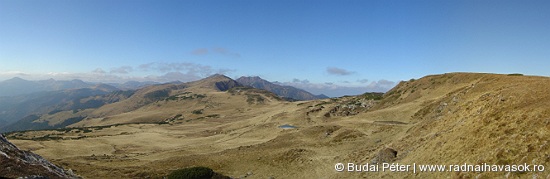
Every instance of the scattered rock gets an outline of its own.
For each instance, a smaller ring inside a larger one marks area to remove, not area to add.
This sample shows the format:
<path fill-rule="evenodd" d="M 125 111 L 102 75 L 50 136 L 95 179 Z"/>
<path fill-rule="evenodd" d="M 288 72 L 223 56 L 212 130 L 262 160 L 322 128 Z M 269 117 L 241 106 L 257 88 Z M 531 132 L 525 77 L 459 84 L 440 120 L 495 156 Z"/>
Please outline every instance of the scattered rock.
<path fill-rule="evenodd" d="M 371 160 L 371 164 L 385 163 L 389 163 L 395 160 L 396 157 L 398 152 L 396 150 L 389 148 L 385 148 L 381 150 L 376 154 L 376 156 Z"/>

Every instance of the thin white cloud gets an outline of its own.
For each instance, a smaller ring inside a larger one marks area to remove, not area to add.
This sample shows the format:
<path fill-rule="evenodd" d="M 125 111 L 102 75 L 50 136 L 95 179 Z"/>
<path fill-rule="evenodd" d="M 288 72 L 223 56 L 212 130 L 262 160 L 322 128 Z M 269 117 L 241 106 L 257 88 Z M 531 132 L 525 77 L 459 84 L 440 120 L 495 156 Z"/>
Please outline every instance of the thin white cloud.
<path fill-rule="evenodd" d="M 394 87 L 396 83 L 391 81 L 385 80 L 372 81 L 371 83 L 365 86 L 364 85 L 358 86 L 350 86 L 340 85 L 333 83 L 329 82 L 323 83 L 311 83 L 307 80 L 294 79 L 290 82 L 274 82 L 277 84 L 297 87 L 298 88 L 303 89 L 314 94 L 324 94 L 331 97 L 337 97 L 347 95 L 355 95 L 362 94 L 366 92 L 385 92 Z"/>
<path fill-rule="evenodd" d="M 295 83 L 304 83 L 305 84 L 310 83 L 309 80 L 305 79 L 306 80 L 301 80 L 294 78 L 292 82 Z"/>
<path fill-rule="evenodd" d="M 100 68 L 96 68 L 96 69 L 92 71 L 92 73 L 101 74 L 105 74 L 106 72 L 104 70 Z"/>
<path fill-rule="evenodd" d="M 384 91 L 386 91 L 390 89 L 396 85 L 396 83 L 391 81 L 385 80 L 380 80 L 378 81 L 374 81 L 367 85 L 367 88 L 380 89 L 388 89 Z"/>
<path fill-rule="evenodd" d="M 4 72 L 0 72 L 0 76 L 14 76 L 12 77 L 21 76 L 27 76 L 30 74 L 20 71 L 6 71 Z"/>
<path fill-rule="evenodd" d="M 96 69 L 90 72 L 81 73 L 61 72 L 34 73 L 27 73 L 23 72 L 17 73 L 10 73 L 4 72 L 0 73 L 0 81 L 10 79 L 15 77 L 19 77 L 28 80 L 43 80 L 52 78 L 58 80 L 67 80 L 80 79 L 84 81 L 97 82 L 111 82 L 126 81 L 122 77 L 114 75 L 109 75 L 105 73 L 101 73 L 101 71 Z"/>
<path fill-rule="evenodd" d="M 238 58 L 242 56 L 239 53 L 233 52 L 225 48 L 217 47 L 219 48 L 214 48 L 213 51 L 219 54 L 227 56 L 236 57 Z"/>
<path fill-rule="evenodd" d="M 346 70 L 341 68 L 333 67 L 328 67 L 326 70 L 327 73 L 333 75 L 338 75 L 342 76 L 354 74 L 356 72 Z"/>
<path fill-rule="evenodd" d="M 204 77 L 199 76 L 196 74 L 188 72 L 187 73 L 177 72 L 169 72 L 165 74 L 160 76 L 150 76 L 147 78 L 151 81 L 166 82 L 178 81 L 185 82 L 198 80 Z"/>
<path fill-rule="evenodd" d="M 153 67 L 155 63 L 151 63 L 153 62 L 150 63 L 142 64 L 138 66 L 138 69 L 144 71 L 149 71 Z"/>
<path fill-rule="evenodd" d="M 370 81 L 367 79 L 361 79 L 359 80 L 356 81 L 363 84 L 366 83 Z"/>
<path fill-rule="evenodd" d="M 192 74 L 201 77 L 203 77 L 218 73 L 221 74 L 226 74 L 232 72 L 236 70 L 230 69 L 216 69 L 210 66 L 198 64 L 194 63 L 182 62 L 180 63 L 150 63 L 139 65 L 138 69 L 145 71 L 155 71 L 163 73 L 176 72 L 180 72 L 183 74 Z"/>
<path fill-rule="evenodd" d="M 206 48 L 200 48 L 193 50 L 191 53 L 194 55 L 207 55 L 209 52 L 210 51 Z"/>
<path fill-rule="evenodd" d="M 129 66 L 122 66 L 120 67 L 112 68 L 110 71 L 110 73 L 115 74 L 127 74 L 133 71 L 133 67 Z"/>
<path fill-rule="evenodd" d="M 90 82 L 117 83 L 122 83 L 128 81 L 146 81 L 165 82 L 178 81 L 185 82 L 197 80 L 215 74 L 228 74 L 236 71 L 232 69 L 219 69 L 206 65 L 191 63 L 148 63 L 139 65 L 135 68 L 131 66 L 124 66 L 113 68 L 108 73 L 100 67 L 88 72 L 80 72 L 76 73 L 72 72 L 28 73 L 18 71 L 0 72 L 0 80 L 4 80 L 16 77 L 21 77 L 28 80 L 42 80 L 52 78 L 58 80 L 66 80 L 79 79 Z M 136 75 L 140 73 L 146 73 L 145 76 Z"/>
<path fill-rule="evenodd" d="M 384 86 L 392 86 L 392 88 L 395 84 L 396 83 L 388 80 L 380 80 L 376 83 L 379 85 Z"/>

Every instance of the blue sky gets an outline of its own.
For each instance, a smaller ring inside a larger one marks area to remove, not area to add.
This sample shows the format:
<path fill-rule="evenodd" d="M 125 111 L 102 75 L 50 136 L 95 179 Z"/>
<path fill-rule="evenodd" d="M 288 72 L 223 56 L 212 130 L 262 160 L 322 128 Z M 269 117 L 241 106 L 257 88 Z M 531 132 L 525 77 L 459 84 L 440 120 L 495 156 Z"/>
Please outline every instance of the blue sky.
<path fill-rule="evenodd" d="M 372 1 L 313 1 L 279 0 L 193 1 L 93 0 L 65 1 L 22 0 L 12 1 L 0 0 L 0 80 L 16 76 L 33 79 L 57 78 L 80 78 L 90 81 L 107 81 L 144 80 L 165 81 L 176 80 L 185 81 L 194 80 L 216 73 L 223 73 L 231 77 L 248 76 L 259 76 L 265 79 L 299 87 L 318 93 L 326 93 L 332 96 L 386 90 L 399 81 L 438 73 L 457 72 L 522 73 L 531 75 L 550 76 L 550 1 L 462 1 L 442 0 L 400 1 L 394 0 Z"/>

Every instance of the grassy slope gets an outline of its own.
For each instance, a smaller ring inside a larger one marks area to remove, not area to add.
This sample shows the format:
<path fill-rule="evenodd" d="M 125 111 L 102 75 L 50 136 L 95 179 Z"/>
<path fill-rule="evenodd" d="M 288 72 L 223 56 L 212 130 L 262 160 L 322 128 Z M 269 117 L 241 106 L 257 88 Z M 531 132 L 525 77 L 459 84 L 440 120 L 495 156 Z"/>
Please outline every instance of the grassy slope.
<path fill-rule="evenodd" d="M 327 118 L 324 114 L 347 99 L 286 103 L 274 99 L 262 104 L 248 104 L 246 94 L 234 94 L 223 92 L 204 92 L 207 98 L 184 102 L 180 101 L 153 103 L 134 111 L 113 116 L 109 119 L 87 125 L 110 124 L 104 121 L 130 121 L 149 115 L 147 118 L 165 118 L 182 113 L 185 118 L 168 124 L 135 124 L 110 127 L 87 133 L 73 131 L 57 134 L 66 137 L 82 135 L 87 137 L 76 140 L 49 140 L 43 141 L 11 140 L 22 148 L 31 150 L 84 176 L 119 177 L 159 177 L 179 168 L 201 165 L 206 166 L 226 175 L 237 177 L 250 172 L 258 179 L 273 176 L 278 178 L 405 177 L 427 177 L 432 178 L 453 177 L 504 177 L 508 173 L 460 173 L 454 172 L 413 174 L 409 172 L 401 173 L 339 173 L 334 171 L 334 163 L 341 162 L 368 163 L 381 148 L 390 147 L 398 151 L 396 162 L 407 164 L 479 164 L 485 162 L 489 164 L 510 164 L 531 163 L 549 166 L 548 147 L 549 116 L 550 78 L 538 77 L 453 73 L 426 77 L 413 81 L 403 82 L 386 94 L 384 99 L 372 109 L 352 116 L 339 116 Z M 531 177 L 535 175 L 546 177 L 549 171 L 541 173 L 512 173 L 507 176 Z M 283 124 L 292 124 L 300 128 L 287 130 L 276 128 Z M 38 131 L 25 133 L 26 136 L 38 136 L 53 132 Z M 326 108 L 306 115 L 309 110 L 321 106 Z M 204 114 L 198 115 L 191 112 L 199 108 L 204 109 Z M 218 113 L 220 117 L 198 118 Z M 199 89 L 190 89 L 195 93 L 204 91 Z"/>

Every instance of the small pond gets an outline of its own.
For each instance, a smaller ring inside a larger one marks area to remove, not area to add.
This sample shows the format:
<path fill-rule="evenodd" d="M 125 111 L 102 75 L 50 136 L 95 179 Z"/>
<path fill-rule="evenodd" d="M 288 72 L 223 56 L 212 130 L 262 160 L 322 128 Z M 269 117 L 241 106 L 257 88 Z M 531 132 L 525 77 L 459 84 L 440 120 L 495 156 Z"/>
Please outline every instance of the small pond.
<path fill-rule="evenodd" d="M 298 127 L 291 125 L 287 124 L 283 124 L 285 125 L 278 126 L 279 128 L 286 129 L 294 129 Z"/>

